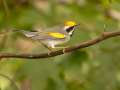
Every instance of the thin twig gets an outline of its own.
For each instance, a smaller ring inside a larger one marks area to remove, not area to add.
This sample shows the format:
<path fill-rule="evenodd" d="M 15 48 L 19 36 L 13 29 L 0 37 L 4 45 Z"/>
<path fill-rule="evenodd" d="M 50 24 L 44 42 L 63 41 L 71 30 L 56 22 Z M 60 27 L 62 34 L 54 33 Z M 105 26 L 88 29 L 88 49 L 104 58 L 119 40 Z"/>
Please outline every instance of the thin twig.
<path fill-rule="evenodd" d="M 10 33 L 10 10 L 8 6 L 8 4 L 6 0 L 2 0 L 2 3 L 4 11 L 5 20 L 6 24 L 6 28 L 4 30 L 5 33 Z M 0 44 L 0 50 L 3 50 L 6 46 L 7 41 L 9 37 L 7 36 L 9 35 L 5 34 L 2 39 L 1 44 L 0 42 L 1 46 Z"/>
<path fill-rule="evenodd" d="M 0 76 L 7 79 L 7 81 L 8 79 L 13 86 L 14 84 L 15 90 L 19 90 L 19 88 L 16 84 L 15 81 L 8 76 L 1 73 L 0 72 Z"/>
<path fill-rule="evenodd" d="M 80 41 L 80 44 L 72 46 L 72 47 L 65 48 L 61 50 L 49 52 L 50 53 L 45 53 L 35 54 L 31 54 L 17 53 L 0 53 L 0 58 L 19 58 L 34 59 L 45 58 L 52 57 L 60 55 L 74 51 L 78 49 L 80 49 L 88 47 L 98 43 L 104 40 L 114 37 L 120 36 L 120 31 L 113 31 L 111 32 L 104 32 L 98 37 L 94 38 L 94 39 L 83 42 L 81 43 Z"/>
<path fill-rule="evenodd" d="M 9 8 L 7 4 L 7 1 L 6 0 L 2 0 L 3 5 L 5 13 L 7 20 L 8 22 L 10 18 L 10 13 Z"/>

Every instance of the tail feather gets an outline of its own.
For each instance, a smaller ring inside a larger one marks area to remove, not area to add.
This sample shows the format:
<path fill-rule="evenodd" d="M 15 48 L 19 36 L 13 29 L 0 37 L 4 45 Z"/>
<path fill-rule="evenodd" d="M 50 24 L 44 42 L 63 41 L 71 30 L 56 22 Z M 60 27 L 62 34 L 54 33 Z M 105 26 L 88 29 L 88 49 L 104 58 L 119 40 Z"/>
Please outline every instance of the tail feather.
<path fill-rule="evenodd" d="M 33 37 L 37 35 L 37 31 L 31 31 L 21 30 L 17 30 L 15 29 L 12 31 L 17 32 L 21 32 L 27 37 Z"/>
<path fill-rule="evenodd" d="M 48 34 L 44 32 L 41 31 L 38 33 L 39 32 L 34 30 L 34 31 L 21 30 L 13 30 L 16 32 L 22 32 L 26 37 L 31 38 L 35 40 L 41 40 L 50 39 L 51 37 L 52 36 L 48 36 Z M 41 33 L 43 34 L 40 34 Z"/>
<path fill-rule="evenodd" d="M 23 34 L 27 37 L 33 37 L 37 35 L 38 33 L 37 32 L 33 32 L 22 30 Z"/>

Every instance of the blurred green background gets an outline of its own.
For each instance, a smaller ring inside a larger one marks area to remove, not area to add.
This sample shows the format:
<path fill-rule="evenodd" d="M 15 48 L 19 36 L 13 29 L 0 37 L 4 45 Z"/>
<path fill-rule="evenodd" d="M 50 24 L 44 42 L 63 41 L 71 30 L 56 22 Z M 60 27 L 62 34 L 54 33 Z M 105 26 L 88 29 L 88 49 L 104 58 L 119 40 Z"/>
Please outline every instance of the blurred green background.
<path fill-rule="evenodd" d="M 19 87 L 19 90 L 120 90 L 120 37 L 116 37 L 102 42 L 96 45 L 67 54 L 59 56 L 43 59 L 5 59 L 1 59 L 0 64 L 0 90 L 17 90 Z M 109 31 L 114 31 L 120 29 L 120 0 L 0 0 L 0 32 L 5 32 L 5 34 L 0 34 L 0 52 L 26 53 L 39 53 L 48 52 L 48 50 L 42 46 L 40 44 L 38 41 L 33 41 L 17 33 L 12 32 L 13 29 L 26 29 L 24 30 L 40 29 L 44 27 L 48 27 L 47 28 L 63 23 L 68 20 L 72 20 L 77 22 L 81 24 L 80 29 L 76 30 L 70 42 L 67 43 L 68 47 L 96 37 L 100 35 L 104 30 Z"/>

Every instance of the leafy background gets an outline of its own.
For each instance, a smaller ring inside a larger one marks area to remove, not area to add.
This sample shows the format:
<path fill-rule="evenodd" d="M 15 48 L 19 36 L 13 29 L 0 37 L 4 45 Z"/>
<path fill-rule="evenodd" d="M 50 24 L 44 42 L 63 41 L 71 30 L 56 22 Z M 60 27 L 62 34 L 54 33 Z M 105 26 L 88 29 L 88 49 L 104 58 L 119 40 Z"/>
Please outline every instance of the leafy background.
<path fill-rule="evenodd" d="M 19 90 L 120 90 L 120 66 L 119 62 L 120 58 L 120 41 L 119 36 L 105 41 L 99 44 L 67 54 L 55 57 L 43 59 L 8 59 L 1 59 L 0 64 L 0 90 L 17 90 L 19 87 Z M 68 20 L 73 20 L 80 24 L 80 29 L 76 30 L 71 40 L 66 46 L 71 46 L 78 43 L 94 38 L 101 34 L 104 30 L 107 31 L 114 31 L 120 28 L 120 0 L 0 0 L 0 33 L 1 31 L 0 38 L 0 52 L 28 53 L 38 53 L 47 52 L 48 50 L 42 46 L 40 44 L 38 41 L 33 41 L 25 37 L 21 34 L 12 32 L 13 29 L 21 30 L 22 29 L 28 30 L 37 29 L 41 29 L 44 27 L 49 28 L 55 25 L 63 23 Z M 11 82 L 6 76 L 13 80 Z M 1 33 L 4 32 L 4 34 Z"/>

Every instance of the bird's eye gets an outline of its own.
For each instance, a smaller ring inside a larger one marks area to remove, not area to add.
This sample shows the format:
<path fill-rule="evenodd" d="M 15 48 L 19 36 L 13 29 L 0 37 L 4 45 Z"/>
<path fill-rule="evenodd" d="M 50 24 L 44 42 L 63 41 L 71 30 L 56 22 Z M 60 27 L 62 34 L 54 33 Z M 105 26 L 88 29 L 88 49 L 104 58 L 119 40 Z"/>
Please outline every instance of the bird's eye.
<path fill-rule="evenodd" d="M 74 29 L 74 26 L 67 28 L 66 30 L 68 33 Z"/>

